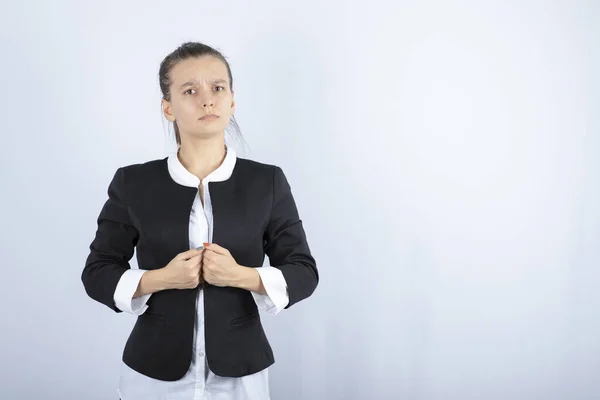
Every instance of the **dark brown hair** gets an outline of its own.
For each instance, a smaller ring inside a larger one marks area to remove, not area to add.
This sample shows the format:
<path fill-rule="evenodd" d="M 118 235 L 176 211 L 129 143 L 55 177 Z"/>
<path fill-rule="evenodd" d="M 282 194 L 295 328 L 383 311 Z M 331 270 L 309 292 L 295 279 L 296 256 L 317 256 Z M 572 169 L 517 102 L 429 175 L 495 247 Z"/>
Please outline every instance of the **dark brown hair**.
<path fill-rule="evenodd" d="M 159 70 L 159 82 L 164 100 L 170 101 L 171 97 L 170 86 L 172 82 L 170 74 L 174 66 L 180 62 L 192 58 L 206 56 L 212 56 L 217 58 L 223 62 L 227 69 L 230 86 L 230 91 L 233 91 L 233 79 L 229 63 L 221 52 L 205 44 L 197 42 L 186 42 L 181 45 L 171 53 L 161 62 Z M 230 124 L 241 139 L 241 132 L 234 115 L 231 116 Z M 178 126 L 174 121 L 175 138 L 178 146 L 182 144 Z"/>

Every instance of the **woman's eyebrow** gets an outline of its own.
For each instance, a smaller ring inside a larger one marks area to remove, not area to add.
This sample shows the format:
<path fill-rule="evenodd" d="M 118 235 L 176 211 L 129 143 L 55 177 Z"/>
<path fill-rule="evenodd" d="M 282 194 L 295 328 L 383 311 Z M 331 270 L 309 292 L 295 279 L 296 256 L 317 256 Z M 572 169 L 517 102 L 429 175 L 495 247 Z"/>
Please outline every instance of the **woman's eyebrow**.
<path fill-rule="evenodd" d="M 181 89 L 187 86 L 199 85 L 199 83 L 198 81 L 194 79 L 186 82 L 181 85 L 180 88 Z M 211 81 L 212 84 L 225 83 L 226 85 L 227 81 L 224 79 L 218 79 L 220 78 Z"/>

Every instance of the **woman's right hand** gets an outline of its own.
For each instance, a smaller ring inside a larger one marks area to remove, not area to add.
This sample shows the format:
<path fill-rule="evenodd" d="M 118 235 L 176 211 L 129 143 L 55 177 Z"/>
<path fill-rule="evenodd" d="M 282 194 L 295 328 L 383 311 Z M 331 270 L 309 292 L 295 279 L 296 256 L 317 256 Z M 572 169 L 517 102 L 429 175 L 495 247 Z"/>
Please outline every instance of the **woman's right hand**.
<path fill-rule="evenodd" d="M 177 255 L 171 260 L 167 266 L 163 267 L 164 277 L 167 288 L 172 289 L 192 289 L 197 287 L 203 280 L 201 271 L 202 255 L 203 250 L 191 249 Z"/>

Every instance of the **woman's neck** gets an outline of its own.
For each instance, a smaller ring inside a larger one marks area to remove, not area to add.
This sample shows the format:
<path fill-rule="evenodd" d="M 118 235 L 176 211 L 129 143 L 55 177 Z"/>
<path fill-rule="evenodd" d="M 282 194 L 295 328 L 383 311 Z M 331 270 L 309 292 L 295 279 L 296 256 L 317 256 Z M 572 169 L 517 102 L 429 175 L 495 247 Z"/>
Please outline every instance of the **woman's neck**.
<path fill-rule="evenodd" d="M 217 169 L 223 162 L 227 153 L 226 146 L 222 137 L 211 139 L 206 139 L 190 142 L 182 142 L 178 152 L 178 157 L 183 166 L 191 173 L 196 176 L 201 180 Z"/>

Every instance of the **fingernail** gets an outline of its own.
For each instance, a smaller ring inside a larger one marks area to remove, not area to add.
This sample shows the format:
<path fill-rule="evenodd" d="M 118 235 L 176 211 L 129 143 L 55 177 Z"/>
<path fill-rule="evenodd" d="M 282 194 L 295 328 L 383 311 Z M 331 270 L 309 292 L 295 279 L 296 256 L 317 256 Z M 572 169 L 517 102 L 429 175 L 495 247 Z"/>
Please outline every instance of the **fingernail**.
<path fill-rule="evenodd" d="M 205 242 L 203 243 L 204 247 L 207 247 L 211 244 L 209 243 Z"/>
<path fill-rule="evenodd" d="M 205 247 L 203 246 L 199 246 L 201 247 L 197 247 L 196 250 L 201 250 Z"/>

